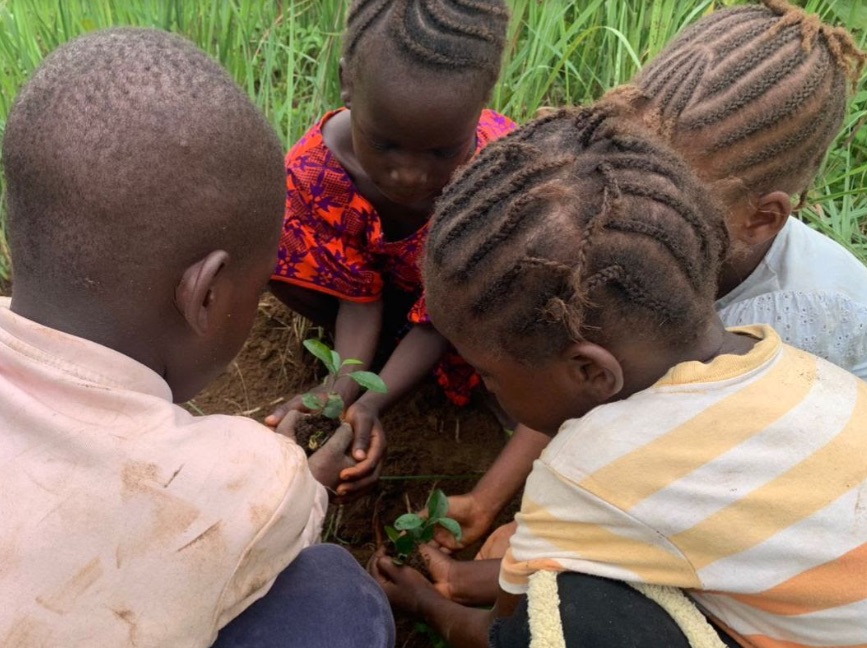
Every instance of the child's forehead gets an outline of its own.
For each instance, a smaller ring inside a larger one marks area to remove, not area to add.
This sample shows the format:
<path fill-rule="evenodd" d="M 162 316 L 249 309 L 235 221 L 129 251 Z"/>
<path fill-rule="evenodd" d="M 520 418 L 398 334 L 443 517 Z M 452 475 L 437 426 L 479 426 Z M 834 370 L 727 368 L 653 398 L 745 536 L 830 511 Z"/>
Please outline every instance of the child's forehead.
<path fill-rule="evenodd" d="M 457 85 L 449 86 L 432 79 L 420 79 L 410 80 L 405 83 L 392 77 L 388 79 L 374 80 L 360 86 L 352 98 L 353 127 L 370 136 L 405 140 L 409 144 L 422 145 L 430 141 L 443 145 L 458 144 L 472 137 L 475 133 L 481 111 L 484 105 L 481 95 L 474 95 Z"/>

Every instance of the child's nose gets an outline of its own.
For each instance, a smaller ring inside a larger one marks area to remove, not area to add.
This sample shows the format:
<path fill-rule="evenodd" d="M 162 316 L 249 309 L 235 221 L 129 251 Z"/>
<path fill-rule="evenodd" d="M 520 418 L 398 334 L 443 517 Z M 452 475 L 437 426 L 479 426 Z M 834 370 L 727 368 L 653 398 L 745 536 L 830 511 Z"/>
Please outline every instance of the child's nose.
<path fill-rule="evenodd" d="M 395 185 L 402 186 L 419 186 L 427 184 L 429 177 L 429 173 L 426 167 L 419 165 L 403 165 L 390 170 L 390 178 Z"/>

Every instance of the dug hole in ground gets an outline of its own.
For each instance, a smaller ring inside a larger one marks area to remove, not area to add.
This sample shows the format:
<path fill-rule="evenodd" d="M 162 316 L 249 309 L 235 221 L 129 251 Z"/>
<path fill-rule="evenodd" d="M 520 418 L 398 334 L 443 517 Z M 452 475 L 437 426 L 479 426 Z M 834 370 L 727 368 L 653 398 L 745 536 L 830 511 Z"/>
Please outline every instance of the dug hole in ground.
<path fill-rule="evenodd" d="M 342 506 L 331 506 L 323 531 L 323 541 L 344 545 L 364 566 L 376 548 L 375 523 L 392 524 L 400 514 L 421 509 L 432 489 L 441 488 L 448 496 L 467 492 L 491 464 L 508 439 L 494 416 L 481 403 L 459 408 L 449 403 L 432 379 L 382 417 L 389 448 L 379 485 L 370 493 Z M 261 421 L 283 400 L 307 389 L 318 382 L 316 372 L 323 371 L 319 362 L 303 351 L 302 340 L 317 334 L 304 320 L 295 316 L 270 295 L 260 302 L 258 315 L 250 336 L 238 356 L 215 382 L 187 405 L 190 410 L 200 414 L 242 414 Z M 438 644 L 427 629 L 413 620 L 397 616 L 397 646 L 404 648 L 427 648 Z M 517 498 L 499 518 L 497 525 L 509 521 L 520 503 Z M 458 554 L 459 558 L 472 559 L 479 547 L 479 542 Z"/>

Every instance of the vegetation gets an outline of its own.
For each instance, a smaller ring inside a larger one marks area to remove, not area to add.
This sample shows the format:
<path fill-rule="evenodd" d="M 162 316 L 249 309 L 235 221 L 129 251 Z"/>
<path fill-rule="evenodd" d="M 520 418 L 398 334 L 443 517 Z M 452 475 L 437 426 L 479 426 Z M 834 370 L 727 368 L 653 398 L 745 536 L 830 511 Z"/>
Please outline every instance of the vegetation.
<path fill-rule="evenodd" d="M 302 402 L 313 414 L 320 414 L 326 418 L 337 419 L 342 413 L 344 409 L 344 402 L 342 398 L 335 390 L 337 383 L 341 380 L 347 378 L 353 380 L 365 389 L 384 394 L 387 390 L 386 385 L 377 374 L 367 371 L 346 371 L 347 367 L 364 364 L 358 359 L 342 359 L 338 353 L 321 340 L 309 339 L 303 342 L 304 347 L 312 354 L 323 363 L 328 372 L 323 382 L 324 392 L 309 392 L 303 395 Z"/>
<path fill-rule="evenodd" d="M 434 536 L 437 525 L 441 526 L 454 535 L 456 540 L 460 541 L 462 534 L 460 525 L 457 521 L 446 516 L 448 509 L 448 499 L 442 490 L 436 489 L 431 492 L 426 504 L 427 518 L 414 513 L 407 513 L 400 516 L 396 519 L 393 526 L 386 526 L 385 531 L 393 546 L 393 561 L 397 564 L 404 564 L 416 551 L 419 546 L 431 541 Z"/>
<path fill-rule="evenodd" d="M 346 0 L 201 0 L 193 3 L 182 0 L 0 0 L 0 135 L 16 91 L 47 52 L 78 34 L 113 25 L 154 26 L 185 34 L 218 59 L 267 114 L 287 148 L 326 110 L 340 105 L 337 65 Z M 510 0 L 513 16 L 503 76 L 492 97 L 492 106 L 520 121 L 532 116 L 540 106 L 583 103 L 598 97 L 603 91 L 625 81 L 686 24 L 720 5 L 740 4 L 744 0 L 623 0 L 617 3 L 604 0 Z M 867 88 L 856 94 L 843 130 L 815 188 L 804 218 L 867 260 L 867 195 L 861 190 L 867 183 L 867 129 L 860 128 L 867 119 Z M 808 9 L 852 29 L 863 48 L 867 42 L 867 6 L 860 0 L 795 0 Z M 10 272 L 0 213 L 0 288 Z"/>

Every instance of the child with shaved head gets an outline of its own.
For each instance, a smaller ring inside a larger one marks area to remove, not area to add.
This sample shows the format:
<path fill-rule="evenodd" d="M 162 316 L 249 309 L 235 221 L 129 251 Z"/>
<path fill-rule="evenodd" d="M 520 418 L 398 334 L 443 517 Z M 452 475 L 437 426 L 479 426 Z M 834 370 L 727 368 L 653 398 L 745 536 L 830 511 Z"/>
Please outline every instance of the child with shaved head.
<path fill-rule="evenodd" d="M 223 416 L 194 417 L 175 404 L 193 397 L 228 364 L 247 336 L 276 254 L 284 197 L 281 145 L 259 111 L 215 62 L 185 40 L 157 30 L 121 29 L 90 34 L 50 54 L 19 95 L 9 116 L 2 149 L 8 192 L 8 231 L 15 276 L 12 298 L 0 301 L 0 519 L 0 644 L 12 646 L 209 646 L 217 637 L 220 646 L 348 646 L 342 632 L 369 646 L 393 643 L 393 622 L 378 589 L 342 549 L 316 543 L 328 502 L 326 487 L 335 487 L 352 434 L 346 429 L 308 461 L 294 442 L 246 418 Z M 321 623 L 320 610 L 341 614 L 347 625 Z"/>

